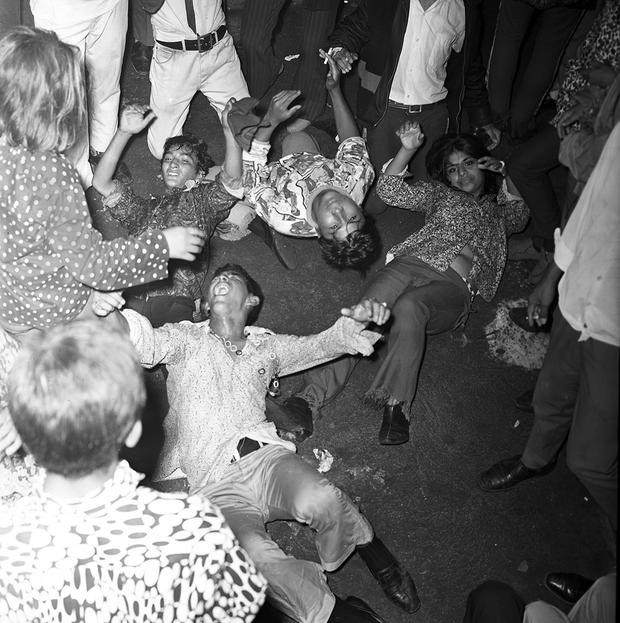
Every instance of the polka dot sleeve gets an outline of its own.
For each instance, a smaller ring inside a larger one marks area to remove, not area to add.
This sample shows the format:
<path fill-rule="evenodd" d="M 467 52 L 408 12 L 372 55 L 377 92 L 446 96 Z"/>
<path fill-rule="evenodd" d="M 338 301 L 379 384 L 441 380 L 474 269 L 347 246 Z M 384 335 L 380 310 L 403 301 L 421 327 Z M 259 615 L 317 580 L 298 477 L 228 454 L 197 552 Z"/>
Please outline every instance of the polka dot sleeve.
<path fill-rule="evenodd" d="M 113 290 L 143 284 L 167 277 L 168 248 L 163 234 L 158 231 L 148 231 L 135 238 L 104 241 L 100 233 L 94 230 L 85 202 L 78 192 L 66 194 L 56 200 L 57 208 L 50 216 L 47 233 L 50 249 L 54 253 L 59 254 L 70 274 L 81 283 L 100 290 Z"/>

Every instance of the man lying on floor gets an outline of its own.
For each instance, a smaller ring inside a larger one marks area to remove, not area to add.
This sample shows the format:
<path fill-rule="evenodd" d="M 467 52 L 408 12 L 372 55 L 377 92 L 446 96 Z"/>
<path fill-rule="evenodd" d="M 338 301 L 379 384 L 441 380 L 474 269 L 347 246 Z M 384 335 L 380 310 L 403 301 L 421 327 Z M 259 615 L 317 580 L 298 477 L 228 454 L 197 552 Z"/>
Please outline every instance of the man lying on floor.
<path fill-rule="evenodd" d="M 357 550 L 390 599 L 409 613 L 416 611 L 420 604 L 412 578 L 375 535 L 369 522 L 355 507 L 349 497 L 295 453 L 295 445 L 278 437 L 274 424 L 265 419 L 265 395 L 273 376 L 291 374 L 347 353 L 371 354 L 378 335 L 367 331 L 363 322 L 343 317 L 322 333 L 310 336 L 276 335 L 267 330 L 248 326 L 256 316 L 263 299 L 259 287 L 241 266 L 227 264 L 216 271 L 207 291 L 206 308 L 210 320 L 197 324 L 182 322 L 153 329 L 147 319 L 130 310 L 121 312 L 143 365 L 167 364 L 170 411 L 164 423 L 166 438 L 159 465 L 159 478 L 186 476 L 192 493 L 201 493 L 220 508 L 240 542 L 268 581 L 268 595 L 279 609 L 301 623 L 382 621 L 366 604 L 357 598 L 339 599 L 329 590 L 324 571 L 335 571 Z M 293 558 L 282 551 L 266 532 L 265 523 L 276 520 L 295 520 L 310 526 L 315 532 L 315 540 L 321 564 Z"/>

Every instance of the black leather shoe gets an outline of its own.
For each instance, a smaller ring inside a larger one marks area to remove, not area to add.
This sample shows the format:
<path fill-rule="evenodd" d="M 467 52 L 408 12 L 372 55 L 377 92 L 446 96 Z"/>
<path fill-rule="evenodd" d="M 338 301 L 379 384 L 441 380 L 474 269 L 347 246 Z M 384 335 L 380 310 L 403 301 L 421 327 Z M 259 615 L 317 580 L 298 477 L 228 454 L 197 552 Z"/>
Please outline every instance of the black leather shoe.
<path fill-rule="evenodd" d="M 398 445 L 403 444 L 409 441 L 409 421 L 405 416 L 402 410 L 402 403 L 394 405 L 386 405 L 384 408 L 382 424 L 379 433 L 379 443 L 382 445 Z"/>
<path fill-rule="evenodd" d="M 517 408 L 522 411 L 529 413 L 534 413 L 533 402 L 534 389 L 532 388 L 517 396 L 514 400 L 514 403 Z"/>
<path fill-rule="evenodd" d="M 548 573 L 545 579 L 545 585 L 554 595 L 567 602 L 573 604 L 577 602 L 593 584 L 594 580 L 590 579 L 578 574 L 557 572 L 553 573 Z"/>
<path fill-rule="evenodd" d="M 368 615 L 369 618 L 377 623 L 385 623 L 384 619 L 377 615 L 367 603 L 361 599 L 354 596 L 348 596 L 345 600 L 349 605 L 355 609 Z"/>
<path fill-rule="evenodd" d="M 409 613 L 413 613 L 420 609 L 421 603 L 413 580 L 408 572 L 397 563 L 395 563 L 379 571 L 375 572 L 371 569 L 372 573 L 388 598 L 399 607 Z"/>
<path fill-rule="evenodd" d="M 497 463 L 479 476 L 478 481 L 479 488 L 484 491 L 503 491 L 511 488 L 523 481 L 531 478 L 544 475 L 550 472 L 556 464 L 552 463 L 540 469 L 531 469 L 524 465 L 521 460 L 521 456 L 518 455 L 513 457 L 505 459 Z"/>

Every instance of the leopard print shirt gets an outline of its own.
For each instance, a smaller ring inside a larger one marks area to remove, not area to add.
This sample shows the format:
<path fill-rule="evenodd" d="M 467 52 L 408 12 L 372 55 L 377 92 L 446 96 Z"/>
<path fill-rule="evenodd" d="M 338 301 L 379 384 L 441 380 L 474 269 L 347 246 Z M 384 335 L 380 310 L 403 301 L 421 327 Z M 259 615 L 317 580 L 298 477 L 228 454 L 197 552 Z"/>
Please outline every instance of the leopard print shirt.
<path fill-rule="evenodd" d="M 46 622 L 63 623 L 139 623 L 161 621 L 249 623 L 254 618 L 265 598 L 266 582 L 239 545 L 219 510 L 202 497 L 175 493 L 164 494 L 137 485 L 142 475 L 134 472 L 124 460 L 101 490 L 93 495 L 77 499 L 56 499 L 45 494 L 40 483 L 32 495 L 24 497 L 11 507 L 0 508 L 0 620 L 7 623 Z"/>

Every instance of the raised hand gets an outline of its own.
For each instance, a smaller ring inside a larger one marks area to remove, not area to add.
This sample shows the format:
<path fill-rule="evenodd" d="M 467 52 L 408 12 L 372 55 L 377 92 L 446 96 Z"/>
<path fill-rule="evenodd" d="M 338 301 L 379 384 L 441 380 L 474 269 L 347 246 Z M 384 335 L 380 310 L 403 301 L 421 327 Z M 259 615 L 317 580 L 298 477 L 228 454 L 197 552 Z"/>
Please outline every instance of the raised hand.
<path fill-rule="evenodd" d="M 155 113 L 145 104 L 131 103 L 125 105 L 121 111 L 118 130 L 125 133 L 134 135 L 139 133 L 147 127 L 156 117 Z"/>
<path fill-rule="evenodd" d="M 405 121 L 396 132 L 396 134 L 399 138 L 404 149 L 415 151 L 423 144 L 425 138 L 420 125 L 417 121 Z"/>
<path fill-rule="evenodd" d="M 359 322 L 364 323 L 374 322 L 377 325 L 383 325 L 389 320 L 391 313 L 385 302 L 380 302 L 373 298 L 365 298 L 352 307 L 341 309 L 341 315 L 351 318 Z"/>
<path fill-rule="evenodd" d="M 321 48 L 319 51 L 319 56 L 327 62 L 329 69 L 326 79 L 326 91 L 332 91 L 339 87 L 340 81 L 341 72 L 333 57 L 323 50 Z"/>
<path fill-rule="evenodd" d="M 283 90 L 273 96 L 264 119 L 273 127 L 289 119 L 301 108 L 301 104 L 292 106 L 292 102 L 301 94 L 301 90 Z"/>
<path fill-rule="evenodd" d="M 493 172 L 498 174 L 505 175 L 505 165 L 504 161 L 494 158 L 490 156 L 484 156 L 479 158 L 477 162 L 479 169 L 484 170 L 489 170 Z"/>
<path fill-rule="evenodd" d="M 201 252 L 205 242 L 205 238 L 204 234 L 200 229 L 193 227 L 183 227 L 179 226 L 166 229 L 163 233 L 168 245 L 170 259 L 180 259 L 188 261 L 193 261 L 196 257 Z"/>
<path fill-rule="evenodd" d="M 233 104 L 236 102 L 236 98 L 233 97 L 228 100 L 222 112 L 221 119 L 222 127 L 224 132 L 231 132 L 231 130 L 228 121 L 228 116 L 232 109 Z"/>
<path fill-rule="evenodd" d="M 341 73 L 344 74 L 348 73 L 352 68 L 353 63 L 355 63 L 358 59 L 358 55 L 344 48 L 342 48 L 337 50 L 332 53 L 332 57 Z"/>

